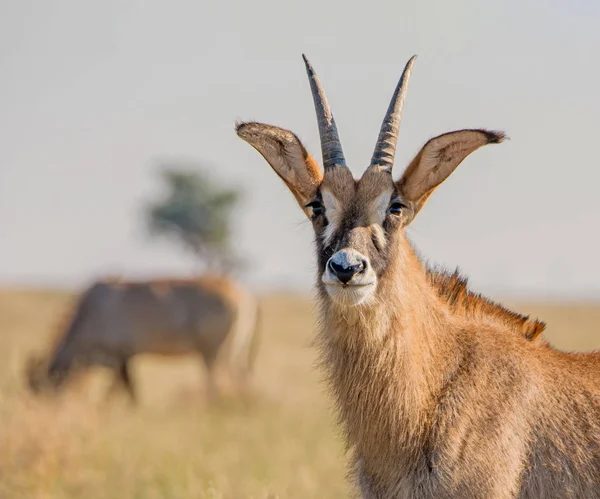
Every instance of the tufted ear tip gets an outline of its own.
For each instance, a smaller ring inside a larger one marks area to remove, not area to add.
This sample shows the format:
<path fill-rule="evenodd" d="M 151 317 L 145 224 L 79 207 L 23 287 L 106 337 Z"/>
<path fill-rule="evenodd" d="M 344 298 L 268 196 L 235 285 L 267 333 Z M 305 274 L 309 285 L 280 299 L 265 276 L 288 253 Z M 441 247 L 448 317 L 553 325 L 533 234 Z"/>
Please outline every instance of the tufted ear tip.
<path fill-rule="evenodd" d="M 263 125 L 259 123 L 255 122 L 244 122 L 239 120 L 235 122 L 235 130 L 238 136 L 245 140 L 249 139 L 261 130 L 262 127 L 266 127 L 268 125 Z"/>
<path fill-rule="evenodd" d="M 488 144 L 494 144 L 501 143 L 505 140 L 511 140 L 503 131 L 496 131 L 480 130 L 486 136 Z"/>

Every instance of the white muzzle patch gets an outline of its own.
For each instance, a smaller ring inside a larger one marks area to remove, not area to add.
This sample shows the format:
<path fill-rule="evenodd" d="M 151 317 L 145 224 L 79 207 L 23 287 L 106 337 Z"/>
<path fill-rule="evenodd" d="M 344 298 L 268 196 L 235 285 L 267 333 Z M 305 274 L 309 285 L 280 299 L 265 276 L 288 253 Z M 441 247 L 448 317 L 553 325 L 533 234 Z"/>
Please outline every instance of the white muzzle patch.
<path fill-rule="evenodd" d="M 370 264 L 368 258 L 361 253 L 351 248 L 346 248 L 335 253 L 328 261 L 322 277 L 322 281 L 329 295 L 333 300 L 342 305 L 349 306 L 357 305 L 364 302 L 372 296 L 376 287 L 377 281 L 377 277 Z"/>

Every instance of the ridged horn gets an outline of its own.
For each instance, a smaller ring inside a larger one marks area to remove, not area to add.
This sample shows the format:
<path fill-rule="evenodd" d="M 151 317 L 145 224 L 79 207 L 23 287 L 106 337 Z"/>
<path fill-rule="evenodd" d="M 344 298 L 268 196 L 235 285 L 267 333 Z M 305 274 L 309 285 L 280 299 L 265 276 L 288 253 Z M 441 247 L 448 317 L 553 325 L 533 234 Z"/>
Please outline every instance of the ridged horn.
<path fill-rule="evenodd" d="M 381 127 L 379 135 L 371 161 L 371 166 L 377 165 L 387 171 L 391 172 L 393 166 L 404 102 L 413 66 L 417 55 L 415 55 L 410 58 L 405 67 L 401 77 L 397 85 Z"/>
<path fill-rule="evenodd" d="M 302 56 L 305 64 L 313 97 L 318 124 L 324 168 L 326 169 L 338 166 L 346 166 L 345 160 L 335 121 L 332 114 L 323 89 L 312 66 L 304 54 Z"/>

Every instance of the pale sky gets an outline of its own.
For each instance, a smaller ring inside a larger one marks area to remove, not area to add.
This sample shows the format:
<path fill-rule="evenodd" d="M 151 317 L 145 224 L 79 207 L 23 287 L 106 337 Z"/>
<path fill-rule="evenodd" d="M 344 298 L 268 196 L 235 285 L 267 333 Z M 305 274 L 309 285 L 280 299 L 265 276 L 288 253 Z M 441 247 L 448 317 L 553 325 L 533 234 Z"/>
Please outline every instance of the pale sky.
<path fill-rule="evenodd" d="M 235 250 L 251 263 L 242 279 L 254 288 L 282 287 L 308 291 L 313 282 L 312 230 L 291 195 L 260 155 L 236 136 L 232 128 L 236 119 L 263 121 L 293 130 L 320 159 L 318 132 L 301 54 L 305 51 L 319 74 L 336 118 L 348 162 L 358 177 L 367 165 L 391 94 L 408 57 L 418 54 L 405 107 L 395 169 L 397 175 L 429 137 L 454 129 L 476 127 L 505 130 L 512 140 L 476 151 L 435 194 L 414 223 L 409 233 L 422 254 L 433 262 L 462 267 L 478 290 L 494 293 L 600 297 L 600 214 L 597 121 L 600 114 L 600 3 L 591 0 L 423 1 L 306 1 L 163 2 L 111 0 L 101 2 L 4 0 L 0 2 L 0 284 L 79 286 L 106 272 L 136 277 L 189 273 L 193 263 L 176 246 L 147 240 L 142 232 L 141 203 L 157 193 L 156 162 L 165 157 L 209 164 L 218 180 L 246 188 L 245 200 L 236 212 Z"/>

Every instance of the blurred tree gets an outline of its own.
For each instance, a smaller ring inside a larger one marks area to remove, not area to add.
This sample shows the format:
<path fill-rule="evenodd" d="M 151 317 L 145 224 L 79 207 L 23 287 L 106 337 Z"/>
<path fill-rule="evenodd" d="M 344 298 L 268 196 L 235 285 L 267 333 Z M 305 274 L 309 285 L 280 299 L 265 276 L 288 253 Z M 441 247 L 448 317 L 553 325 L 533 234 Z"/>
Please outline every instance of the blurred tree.
<path fill-rule="evenodd" d="M 199 170 L 172 165 L 167 165 L 160 170 L 161 178 L 167 189 L 166 197 L 147 205 L 146 212 L 147 227 L 152 236 L 167 236 L 176 240 L 193 253 L 209 268 L 224 271 L 231 271 L 236 264 L 230 245 L 230 228 L 231 210 L 240 199 L 240 192 L 234 189 L 223 188 Z"/>

